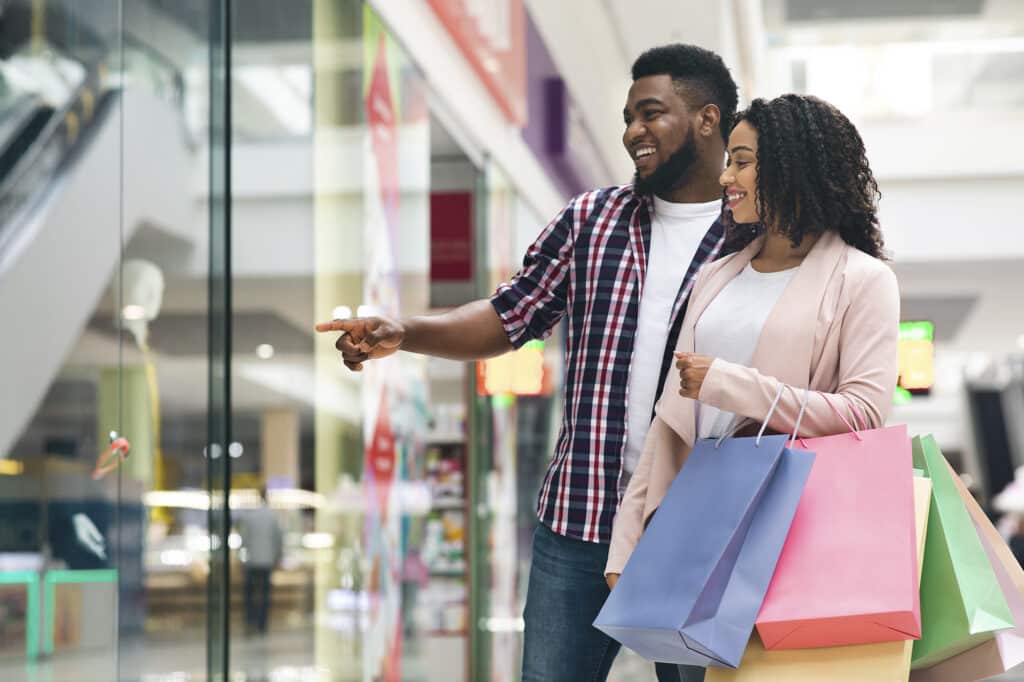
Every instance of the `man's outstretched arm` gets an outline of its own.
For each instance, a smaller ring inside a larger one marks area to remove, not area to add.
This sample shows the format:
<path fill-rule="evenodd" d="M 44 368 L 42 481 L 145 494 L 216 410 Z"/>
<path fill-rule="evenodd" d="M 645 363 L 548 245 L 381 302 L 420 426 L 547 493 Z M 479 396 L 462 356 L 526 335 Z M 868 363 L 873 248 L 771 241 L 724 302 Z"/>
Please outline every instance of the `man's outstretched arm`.
<path fill-rule="evenodd" d="M 489 300 L 484 299 L 471 302 L 443 314 L 413 317 L 402 320 L 380 317 L 355 318 L 321 323 L 316 326 L 317 332 L 344 331 L 336 343 L 344 363 L 350 370 L 361 371 L 363 361 L 385 357 L 399 350 L 463 361 L 468 361 L 496 356 L 511 350 L 512 346 L 500 318 Z"/>

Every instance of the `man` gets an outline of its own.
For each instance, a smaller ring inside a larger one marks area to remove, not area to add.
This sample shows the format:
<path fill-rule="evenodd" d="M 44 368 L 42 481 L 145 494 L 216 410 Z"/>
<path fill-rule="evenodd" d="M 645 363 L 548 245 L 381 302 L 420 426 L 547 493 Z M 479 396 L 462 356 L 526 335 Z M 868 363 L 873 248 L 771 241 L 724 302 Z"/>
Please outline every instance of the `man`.
<path fill-rule="evenodd" d="M 244 600 L 246 625 L 251 630 L 262 634 L 266 634 L 271 603 L 271 582 L 273 571 L 281 559 L 282 549 L 282 532 L 274 511 L 267 505 L 267 494 L 265 488 L 260 488 L 260 507 L 244 513 L 241 520 L 240 534 L 247 554 L 244 569 Z"/>
<path fill-rule="evenodd" d="M 442 315 L 397 320 L 378 318 L 339 320 L 318 325 L 318 331 L 347 331 L 336 344 L 347 367 L 358 372 L 364 362 L 403 350 L 466 361 L 499 355 L 547 334 L 568 315 L 564 415 L 555 453 L 539 495 L 537 528 L 525 612 L 523 681 L 605 680 L 620 645 L 590 625 L 610 592 L 604 574 L 613 519 L 621 495 L 638 460 L 657 396 L 666 376 L 692 284 L 698 267 L 728 251 L 718 179 L 723 167 L 725 141 L 737 103 L 737 87 L 720 57 L 699 47 L 678 44 L 651 49 L 635 61 L 625 110 L 623 144 L 637 167 L 633 184 L 591 191 L 574 198 L 529 247 L 522 269 L 489 300 L 475 301 Z M 657 665 L 660 680 L 702 680 L 703 670 Z"/>

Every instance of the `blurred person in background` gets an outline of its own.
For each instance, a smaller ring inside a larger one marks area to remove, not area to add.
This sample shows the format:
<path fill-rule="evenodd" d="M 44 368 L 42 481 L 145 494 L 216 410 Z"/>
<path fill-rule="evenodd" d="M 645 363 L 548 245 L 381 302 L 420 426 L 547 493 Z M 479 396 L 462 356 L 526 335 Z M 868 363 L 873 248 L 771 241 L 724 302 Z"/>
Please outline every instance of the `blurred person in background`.
<path fill-rule="evenodd" d="M 884 262 L 883 241 L 877 218 L 878 191 L 859 132 L 843 114 L 829 104 L 811 96 L 787 95 L 768 101 L 758 99 L 738 115 L 728 143 L 728 166 L 720 176 L 730 210 L 736 223 L 761 223 L 766 232 L 740 251 L 703 268 L 697 277 L 675 357 L 678 374 L 663 389 L 641 458 L 616 517 L 606 573 L 613 587 L 650 519 L 685 462 L 695 439 L 726 436 L 737 422 L 763 420 L 782 389 L 768 427 L 779 434 L 792 432 L 808 388 L 808 401 L 800 423 L 799 436 L 814 437 L 847 432 L 849 422 L 871 429 L 883 426 L 892 406 L 897 377 L 899 294 L 896 276 Z"/>
<path fill-rule="evenodd" d="M 260 505 L 255 509 L 245 512 L 242 517 L 239 530 L 246 553 L 246 560 L 244 564 L 244 610 L 247 630 L 266 634 L 271 603 L 271 582 L 273 571 L 279 563 L 282 555 L 283 543 L 282 532 L 275 513 L 268 505 L 266 488 L 260 488 Z"/>
<path fill-rule="evenodd" d="M 333 321 L 316 326 L 319 331 L 343 331 L 336 344 L 347 367 L 357 372 L 367 360 L 382 358 L 401 350 L 466 361 L 496 356 L 548 335 L 564 318 L 568 318 L 563 422 L 552 462 L 540 491 L 525 614 L 523 682 L 605 681 L 620 645 L 591 625 L 609 593 L 604 575 L 615 510 L 638 461 L 657 395 L 671 366 L 673 350 L 697 269 L 749 241 L 753 228 L 728 232 L 737 242 L 728 241 L 718 178 L 723 166 L 725 142 L 737 104 L 737 86 L 720 56 L 693 45 L 674 44 L 650 49 L 635 61 L 624 111 L 623 145 L 635 164 L 634 183 L 586 192 L 572 199 L 529 248 L 521 270 L 490 299 L 472 302 L 445 314 L 399 320 L 377 317 Z M 659 680 L 681 680 L 675 665 L 656 665 Z M 704 671 L 696 667 L 686 679 L 701 680 Z"/>

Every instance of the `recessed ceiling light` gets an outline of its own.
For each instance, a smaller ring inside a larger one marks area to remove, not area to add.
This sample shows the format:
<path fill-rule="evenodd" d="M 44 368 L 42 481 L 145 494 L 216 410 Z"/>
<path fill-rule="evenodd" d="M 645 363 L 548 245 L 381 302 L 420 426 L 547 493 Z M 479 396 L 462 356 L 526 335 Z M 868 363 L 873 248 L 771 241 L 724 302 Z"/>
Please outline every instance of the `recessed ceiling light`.
<path fill-rule="evenodd" d="M 231 458 L 237 458 L 241 457 L 244 452 L 244 449 L 241 443 L 236 441 L 231 443 L 228 448 L 228 453 Z"/>
<path fill-rule="evenodd" d="M 272 358 L 274 356 L 275 350 L 273 346 L 269 344 L 264 343 L 257 346 L 256 351 L 257 356 L 261 359 L 267 360 Z"/>

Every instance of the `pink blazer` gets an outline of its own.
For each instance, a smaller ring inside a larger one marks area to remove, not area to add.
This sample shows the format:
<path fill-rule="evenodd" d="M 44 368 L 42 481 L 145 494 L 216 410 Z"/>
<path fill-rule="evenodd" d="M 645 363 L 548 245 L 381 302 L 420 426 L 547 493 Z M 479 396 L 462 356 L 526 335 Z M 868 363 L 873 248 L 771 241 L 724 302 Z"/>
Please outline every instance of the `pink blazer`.
<path fill-rule="evenodd" d="M 762 422 L 782 383 L 787 386 L 767 427 L 782 434 L 793 429 L 805 388 L 831 394 L 832 401 L 841 411 L 862 415 L 870 429 L 883 425 L 891 408 L 898 370 L 899 291 L 895 275 L 884 263 L 844 243 L 836 232 L 827 232 L 815 243 L 766 320 L 750 368 L 716 359 L 710 367 L 699 393 L 700 402 Z M 680 396 L 678 376 L 673 365 L 661 396 L 638 463 L 615 518 L 606 573 L 621 573 L 646 525 L 688 457 L 696 435 L 694 400 Z M 697 276 L 676 349 L 694 353 L 694 331 L 697 320 L 720 291 L 758 254 L 764 239 L 760 238 L 739 252 L 704 267 Z M 800 428 L 800 436 L 813 437 L 844 432 L 848 429 L 822 396 L 811 394 Z"/>

